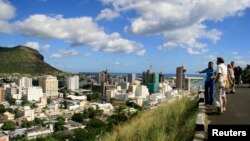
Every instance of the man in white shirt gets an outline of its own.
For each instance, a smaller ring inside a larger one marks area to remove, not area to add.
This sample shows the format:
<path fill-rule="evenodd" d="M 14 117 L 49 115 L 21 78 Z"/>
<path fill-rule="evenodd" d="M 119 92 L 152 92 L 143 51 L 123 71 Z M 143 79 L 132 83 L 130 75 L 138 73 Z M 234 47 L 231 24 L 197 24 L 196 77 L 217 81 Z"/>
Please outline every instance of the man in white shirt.
<path fill-rule="evenodd" d="M 226 88 L 227 72 L 228 72 L 227 69 L 226 65 L 224 63 L 224 59 L 220 57 L 218 57 L 217 60 L 217 68 L 216 72 L 215 85 L 214 104 L 218 111 L 218 115 L 219 113 L 223 113 L 223 111 L 226 111 L 226 105 L 227 101 L 226 96 Z"/>

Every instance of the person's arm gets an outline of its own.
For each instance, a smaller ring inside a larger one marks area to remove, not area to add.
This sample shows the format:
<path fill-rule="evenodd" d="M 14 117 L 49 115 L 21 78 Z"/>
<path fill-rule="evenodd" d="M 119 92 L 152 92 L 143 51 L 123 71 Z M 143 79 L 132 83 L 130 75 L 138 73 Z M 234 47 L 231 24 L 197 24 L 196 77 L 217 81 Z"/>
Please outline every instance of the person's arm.
<path fill-rule="evenodd" d="M 219 79 L 222 72 L 222 70 L 219 66 L 216 71 L 215 83 L 218 82 Z"/>
<path fill-rule="evenodd" d="M 207 69 L 206 69 L 202 71 L 198 71 L 198 73 L 206 73 Z"/>
<path fill-rule="evenodd" d="M 215 83 L 218 82 L 218 81 L 220 77 L 220 73 L 216 73 L 215 79 Z"/>

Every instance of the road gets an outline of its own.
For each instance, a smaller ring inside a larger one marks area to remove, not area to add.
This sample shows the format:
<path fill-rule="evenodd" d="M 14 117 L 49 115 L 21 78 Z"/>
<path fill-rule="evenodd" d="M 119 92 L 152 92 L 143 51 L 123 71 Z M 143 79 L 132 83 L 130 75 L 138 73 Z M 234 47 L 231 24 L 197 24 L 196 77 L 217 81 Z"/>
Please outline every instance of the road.
<path fill-rule="evenodd" d="M 210 122 L 210 124 L 249 124 L 250 126 L 250 88 L 247 87 L 250 85 L 243 85 L 239 86 L 236 86 L 236 94 L 227 94 L 228 105 L 227 106 L 227 111 L 220 115 L 212 114 L 208 114 L 208 119 Z"/>

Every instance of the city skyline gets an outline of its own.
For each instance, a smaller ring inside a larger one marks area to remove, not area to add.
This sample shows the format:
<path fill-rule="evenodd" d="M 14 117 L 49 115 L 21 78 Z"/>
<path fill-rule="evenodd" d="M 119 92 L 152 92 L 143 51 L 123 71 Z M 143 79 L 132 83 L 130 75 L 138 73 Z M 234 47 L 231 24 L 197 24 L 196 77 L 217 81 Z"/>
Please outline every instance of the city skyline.
<path fill-rule="evenodd" d="M 206 1 L 200 0 L 168 1 L 158 0 L 157 2 L 150 0 L 133 1 L 127 0 L 76 0 L 70 1 L 64 0 L 60 1 L 44 0 L 0 0 L 0 9 L 2 9 L 0 15 L 0 46 L 5 46 L 9 47 L 19 45 L 25 45 L 36 49 L 45 57 L 45 61 L 57 68 L 69 72 L 97 72 L 107 69 L 111 72 L 118 72 L 139 73 L 148 69 L 151 64 L 155 72 L 174 73 L 177 66 L 185 65 L 187 72 L 191 74 L 198 70 L 204 69 L 208 61 L 215 61 L 217 55 L 224 57 L 227 63 L 233 60 L 239 65 L 243 67 L 250 63 L 250 43 L 248 39 L 250 31 L 248 24 L 250 21 L 250 0 L 244 0 L 218 1 L 214 0 Z"/>

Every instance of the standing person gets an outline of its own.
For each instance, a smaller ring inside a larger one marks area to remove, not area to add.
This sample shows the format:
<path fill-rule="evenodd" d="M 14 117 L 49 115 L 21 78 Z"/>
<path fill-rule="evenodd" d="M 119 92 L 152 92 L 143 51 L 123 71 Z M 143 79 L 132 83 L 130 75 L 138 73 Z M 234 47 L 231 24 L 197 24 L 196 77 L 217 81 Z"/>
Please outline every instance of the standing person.
<path fill-rule="evenodd" d="M 238 72 L 239 76 L 238 81 L 238 85 L 240 85 L 242 80 L 242 69 L 239 65 L 238 68 Z"/>
<path fill-rule="evenodd" d="M 228 63 L 228 74 L 229 74 L 227 78 L 227 80 L 228 78 L 231 83 L 229 84 L 231 84 L 227 90 L 227 93 L 231 93 L 234 94 L 235 93 L 235 89 L 234 86 L 235 88 L 234 84 L 235 86 L 234 82 L 235 78 L 234 71 L 235 73 L 234 69 L 235 70 L 230 63 L 229 65 Z"/>
<path fill-rule="evenodd" d="M 239 84 L 240 82 L 239 83 L 240 79 L 239 81 L 240 77 L 240 73 L 239 75 L 240 71 L 239 73 L 239 67 L 235 67 L 234 70 L 235 80 L 235 84 Z"/>
<path fill-rule="evenodd" d="M 233 83 L 231 87 L 232 88 L 230 92 L 231 94 L 235 94 L 235 78 L 234 71 L 236 70 L 237 72 L 237 69 L 235 67 L 235 62 L 233 61 L 232 60 L 230 65 L 232 66 L 230 68 L 233 70 L 230 72 L 231 74 L 230 73 L 231 79 Z M 237 74 L 238 76 L 238 71 Z"/>
<path fill-rule="evenodd" d="M 215 81 L 215 91 L 214 100 L 214 104 L 218 111 L 218 115 L 219 113 L 223 113 L 223 111 L 226 111 L 226 106 L 227 102 L 226 95 L 226 89 L 227 73 L 227 68 L 224 63 L 224 59 L 220 57 L 218 57 L 217 60 L 217 67 Z"/>
<path fill-rule="evenodd" d="M 250 87 L 250 65 L 247 65 L 247 72 L 248 70 L 247 74 L 249 85 L 249 89 Z"/>
<path fill-rule="evenodd" d="M 206 73 L 205 89 L 205 105 L 207 106 L 211 106 L 213 102 L 214 92 L 214 86 L 215 70 L 213 68 L 213 62 L 209 62 L 208 64 L 208 68 L 207 68 L 202 71 L 197 72 L 200 73 Z"/>

